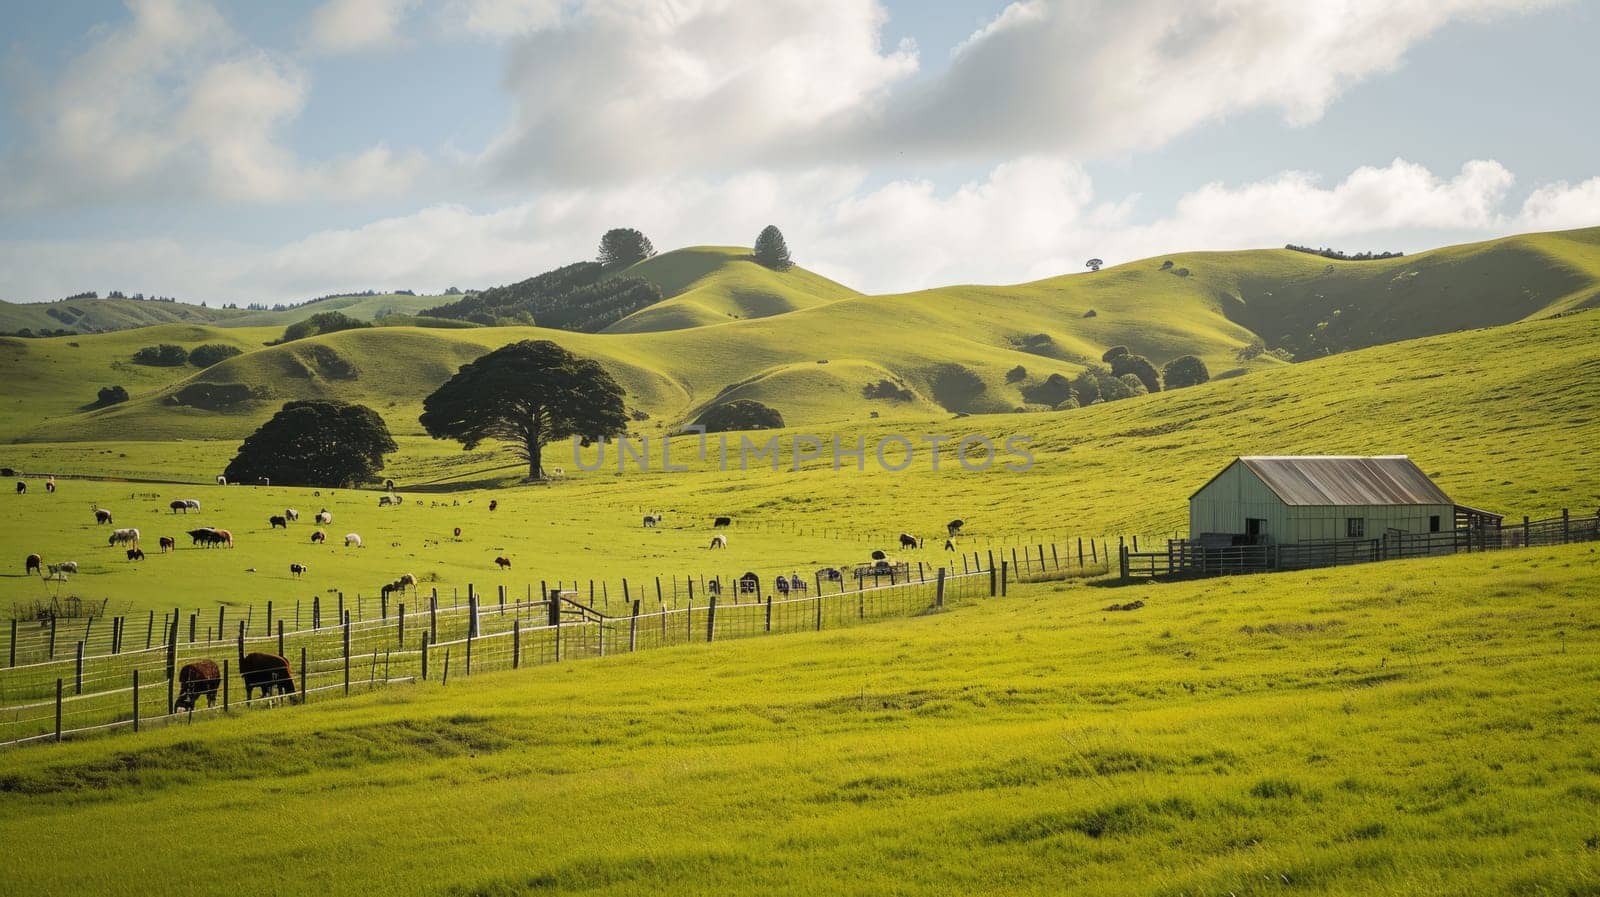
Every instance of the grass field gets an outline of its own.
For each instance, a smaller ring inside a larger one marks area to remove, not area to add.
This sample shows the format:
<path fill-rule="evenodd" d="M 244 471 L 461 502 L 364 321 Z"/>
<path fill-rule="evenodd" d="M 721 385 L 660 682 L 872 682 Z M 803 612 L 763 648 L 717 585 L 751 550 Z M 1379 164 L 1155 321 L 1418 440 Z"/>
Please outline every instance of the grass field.
<path fill-rule="evenodd" d="M 1074 583 L 1019 588 L 1011 597 L 939 615 L 832 632 L 682 648 L 390 690 L 301 708 L 254 709 L 147 734 L 0 753 L 0 834 L 10 853 L 0 891 L 17 894 L 237 894 L 240 888 L 323 894 L 794 893 L 1488 894 L 1589 894 L 1600 888 L 1600 719 L 1593 702 L 1600 662 L 1600 569 L 1589 545 L 1109 591 Z M 1137 595 L 1147 606 L 1126 614 L 1100 608 Z"/>

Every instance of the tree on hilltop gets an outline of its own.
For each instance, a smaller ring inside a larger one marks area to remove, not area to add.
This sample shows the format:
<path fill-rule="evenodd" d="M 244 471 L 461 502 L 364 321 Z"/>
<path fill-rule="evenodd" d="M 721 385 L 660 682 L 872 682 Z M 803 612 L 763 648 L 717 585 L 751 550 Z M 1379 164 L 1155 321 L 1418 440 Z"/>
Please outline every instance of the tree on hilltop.
<path fill-rule="evenodd" d="M 603 265 L 609 267 L 625 267 L 655 255 L 655 250 L 650 240 L 639 230 L 631 228 L 614 228 L 604 234 L 599 244 L 598 261 Z"/>
<path fill-rule="evenodd" d="M 769 225 L 760 232 L 753 248 L 755 260 L 762 265 L 775 270 L 785 270 L 792 266 L 792 258 L 783 236 L 775 225 Z"/>

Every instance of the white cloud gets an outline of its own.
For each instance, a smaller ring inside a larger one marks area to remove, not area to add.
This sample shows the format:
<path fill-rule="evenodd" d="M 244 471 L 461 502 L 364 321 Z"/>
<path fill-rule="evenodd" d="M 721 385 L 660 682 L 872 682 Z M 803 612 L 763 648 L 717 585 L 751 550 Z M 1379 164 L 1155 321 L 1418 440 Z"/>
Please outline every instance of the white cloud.
<path fill-rule="evenodd" d="M 129 0 L 130 20 L 121 27 L 98 30 L 97 40 L 65 65 L 55 82 L 32 85 L 18 108 L 21 133 L 11 153 L 0 159 L 0 207 L 29 208 L 150 199 L 279 202 L 308 198 L 351 198 L 402 189 L 421 169 L 422 157 L 413 153 L 398 155 L 379 145 L 346 159 L 302 161 L 284 142 L 283 131 L 303 110 L 308 90 L 306 75 L 290 60 L 249 45 L 203 0 Z"/>
<path fill-rule="evenodd" d="M 686 0 L 666 6 L 644 0 L 588 0 L 552 26 L 548 9 L 538 31 L 517 41 L 505 80 L 517 106 L 513 119 L 486 154 L 496 173 L 513 182 L 595 183 L 686 171 L 715 172 L 750 166 L 802 168 L 883 160 L 983 160 L 1026 153 L 1094 158 L 1156 147 L 1205 123 L 1252 110 L 1273 110 L 1294 126 L 1314 122 L 1347 88 L 1400 65 L 1407 51 L 1451 21 L 1491 19 L 1553 5 L 1567 0 L 1355 0 L 1317 4 L 1272 0 L 1029 0 L 1013 3 L 953 50 L 948 68 L 917 81 L 915 48 L 883 49 L 879 43 L 885 13 L 875 0 L 779 0 L 758 4 L 721 0 Z"/>
<path fill-rule="evenodd" d="M 1574 186 L 1564 181 L 1541 187 L 1533 191 L 1524 202 L 1518 221 L 1519 225 L 1531 229 L 1548 230 L 1600 226 L 1600 177 L 1593 177 Z"/>
<path fill-rule="evenodd" d="M 563 0 L 451 0 L 440 10 L 439 19 L 446 28 L 481 37 L 496 38 L 524 35 L 554 26 L 561 20 L 564 5 Z"/>
<path fill-rule="evenodd" d="M 998 165 L 984 178 L 945 192 L 924 181 L 896 181 L 868 189 L 863 169 L 826 168 L 800 173 L 749 173 L 726 179 L 674 179 L 604 188 L 550 191 L 533 200 L 482 213 L 460 205 L 440 205 L 355 228 L 320 231 L 280 247 L 211 246 L 159 239 L 102 245 L 72 242 L 0 244 L 0 280 L 16 298 L 48 298 L 87 289 L 141 291 L 217 300 L 286 300 L 345 290 L 392 287 L 437 291 L 447 286 L 480 287 L 506 283 L 593 254 L 598 236 L 612 226 L 638 226 L 662 249 L 702 243 L 748 243 L 768 222 L 780 225 L 800 264 L 868 292 L 886 292 L 965 282 L 1008 283 L 1082 271 L 1083 260 L 1096 255 L 1113 264 L 1164 253 L 1282 246 L 1286 242 L 1412 250 L 1426 247 L 1404 242 L 1407 233 L 1452 233 L 1473 240 L 1541 226 L 1600 224 L 1600 177 L 1574 187 L 1562 184 L 1539 188 L 1520 208 L 1504 210 L 1512 174 L 1495 161 L 1469 161 L 1453 175 L 1440 175 L 1405 160 L 1359 169 L 1333 184 L 1298 171 L 1239 185 L 1205 184 L 1158 214 L 1140 219 L 1137 197 L 1098 198 L 1083 168 L 1059 157 L 1027 157 Z"/>
<path fill-rule="evenodd" d="M 313 49 L 329 54 L 350 53 L 395 47 L 403 43 L 399 29 L 414 0 L 326 0 L 311 15 L 309 42 Z"/>

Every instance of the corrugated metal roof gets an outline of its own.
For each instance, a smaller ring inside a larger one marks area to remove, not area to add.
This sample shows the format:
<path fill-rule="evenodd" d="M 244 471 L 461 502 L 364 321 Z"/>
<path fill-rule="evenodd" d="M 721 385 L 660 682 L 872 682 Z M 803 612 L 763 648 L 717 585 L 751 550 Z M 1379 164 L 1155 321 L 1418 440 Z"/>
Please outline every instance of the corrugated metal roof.
<path fill-rule="evenodd" d="M 1248 456 L 1237 459 L 1261 479 L 1285 504 L 1295 506 L 1416 505 L 1454 505 L 1453 501 L 1405 455 L 1390 456 Z"/>

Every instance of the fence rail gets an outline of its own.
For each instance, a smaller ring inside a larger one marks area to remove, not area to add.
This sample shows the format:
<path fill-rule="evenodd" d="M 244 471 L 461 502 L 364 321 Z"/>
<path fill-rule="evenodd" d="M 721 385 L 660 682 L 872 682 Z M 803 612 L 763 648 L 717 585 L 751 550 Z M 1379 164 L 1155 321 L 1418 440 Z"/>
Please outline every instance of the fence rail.
<path fill-rule="evenodd" d="M 1290 544 L 1212 545 L 1199 540 L 1169 540 L 1165 551 L 1136 551 L 1124 546 L 1119 551 L 1120 578 L 1125 582 L 1135 578 L 1216 576 L 1318 568 L 1409 558 L 1554 545 L 1600 540 L 1600 513 L 1587 517 L 1573 517 L 1565 510 L 1560 516 L 1535 521 L 1524 517 L 1522 522 L 1460 529 L 1437 533 L 1411 533 L 1393 530 L 1376 539 L 1327 540 Z"/>

